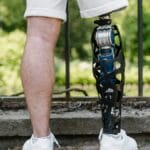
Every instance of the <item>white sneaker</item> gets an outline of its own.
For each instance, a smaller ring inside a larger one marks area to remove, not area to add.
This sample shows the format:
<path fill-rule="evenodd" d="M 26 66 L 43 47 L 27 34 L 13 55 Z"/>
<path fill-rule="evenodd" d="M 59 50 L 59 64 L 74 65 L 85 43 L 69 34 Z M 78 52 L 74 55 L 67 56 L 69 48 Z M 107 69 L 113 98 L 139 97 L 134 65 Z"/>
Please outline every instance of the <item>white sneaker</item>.
<path fill-rule="evenodd" d="M 52 133 L 49 133 L 51 134 L 47 137 L 41 138 L 35 138 L 32 134 L 32 137 L 24 143 L 23 148 L 23 150 L 53 150 L 54 148 L 54 144 L 55 142 L 58 146 L 59 148 L 60 146 L 58 142 Z"/>
<path fill-rule="evenodd" d="M 120 133 L 116 135 L 108 134 L 103 134 L 103 132 L 101 129 L 99 137 L 100 143 L 100 150 L 138 150 L 137 144 L 135 140 L 132 138 L 126 135 L 126 132 L 123 130 L 122 129 Z"/>

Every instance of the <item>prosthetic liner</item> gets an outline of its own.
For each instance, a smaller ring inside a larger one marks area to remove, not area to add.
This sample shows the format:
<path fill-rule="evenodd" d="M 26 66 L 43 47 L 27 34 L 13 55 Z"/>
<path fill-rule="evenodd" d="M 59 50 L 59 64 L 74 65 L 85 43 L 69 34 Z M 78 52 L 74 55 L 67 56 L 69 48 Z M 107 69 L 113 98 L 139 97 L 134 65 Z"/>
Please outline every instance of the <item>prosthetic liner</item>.
<path fill-rule="evenodd" d="M 119 31 L 116 25 L 111 25 L 111 20 L 109 15 L 104 16 L 99 17 L 99 19 L 94 22 L 97 26 L 94 30 L 92 36 L 93 59 L 93 73 L 96 80 L 96 84 L 97 90 L 99 95 L 101 95 L 100 101 L 101 101 L 102 116 L 103 126 L 103 132 L 109 134 L 116 134 L 120 132 L 121 124 L 121 101 L 123 93 L 124 79 L 124 73 L 125 65 L 121 39 Z"/>

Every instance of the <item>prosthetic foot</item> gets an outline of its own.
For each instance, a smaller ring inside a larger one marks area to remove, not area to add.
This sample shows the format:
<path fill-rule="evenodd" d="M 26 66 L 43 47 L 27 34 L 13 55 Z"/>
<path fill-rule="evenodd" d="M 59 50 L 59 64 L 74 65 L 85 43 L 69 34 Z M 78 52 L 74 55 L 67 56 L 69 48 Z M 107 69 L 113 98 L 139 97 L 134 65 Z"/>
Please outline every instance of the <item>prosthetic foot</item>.
<path fill-rule="evenodd" d="M 128 140 L 128 144 L 133 144 L 133 148 L 126 148 L 129 150 L 137 150 L 137 146 L 135 141 L 131 138 L 126 135 L 125 133 L 126 132 L 121 130 L 121 101 L 123 93 L 124 81 L 125 63 L 122 46 L 121 38 L 119 30 L 117 26 L 116 25 L 112 25 L 112 22 L 110 18 L 110 15 L 99 16 L 99 20 L 96 20 L 95 23 L 97 25 L 94 30 L 92 36 L 93 59 L 93 74 L 96 80 L 96 85 L 97 91 L 100 97 L 101 106 L 102 112 L 102 117 L 103 129 L 100 134 L 101 148 L 101 150 L 107 150 L 111 148 L 113 150 L 124 150 L 123 146 Z M 122 139 L 126 139 L 123 143 L 123 140 L 121 145 L 116 148 L 113 149 L 113 143 L 118 143 L 118 137 Z M 110 145 L 106 144 L 110 142 Z"/>

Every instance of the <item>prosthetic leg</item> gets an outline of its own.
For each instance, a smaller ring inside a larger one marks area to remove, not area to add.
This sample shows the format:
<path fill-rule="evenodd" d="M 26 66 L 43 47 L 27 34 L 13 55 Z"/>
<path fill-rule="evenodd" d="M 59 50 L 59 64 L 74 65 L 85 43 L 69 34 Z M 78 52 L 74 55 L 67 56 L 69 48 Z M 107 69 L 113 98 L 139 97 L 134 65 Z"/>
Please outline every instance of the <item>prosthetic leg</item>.
<path fill-rule="evenodd" d="M 93 74 L 96 80 L 96 83 L 97 91 L 100 97 L 102 113 L 103 131 L 103 133 L 110 134 L 117 134 L 120 132 L 121 128 L 121 101 L 123 93 L 124 82 L 124 78 L 125 64 L 122 46 L 121 37 L 117 26 L 112 24 L 109 13 L 108 15 L 100 16 L 99 19 L 94 22 L 97 25 L 94 30 L 92 36 L 93 61 Z"/>

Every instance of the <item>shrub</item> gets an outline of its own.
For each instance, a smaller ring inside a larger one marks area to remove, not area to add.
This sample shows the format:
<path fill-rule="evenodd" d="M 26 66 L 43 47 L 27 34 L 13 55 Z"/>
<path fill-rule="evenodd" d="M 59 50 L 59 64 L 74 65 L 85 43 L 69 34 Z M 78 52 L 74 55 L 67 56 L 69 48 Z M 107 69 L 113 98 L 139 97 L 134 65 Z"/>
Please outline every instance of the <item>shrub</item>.
<path fill-rule="evenodd" d="M 1 42 L 0 49 L 0 70 L 0 91 L 1 95 L 4 94 L 8 94 L 12 92 L 19 91 L 21 90 L 21 83 L 19 77 L 20 76 L 19 74 L 20 60 L 23 50 L 25 38 L 25 34 L 17 29 L 9 34 L 7 34 L 3 32 L 0 33 L 0 44 Z"/>

